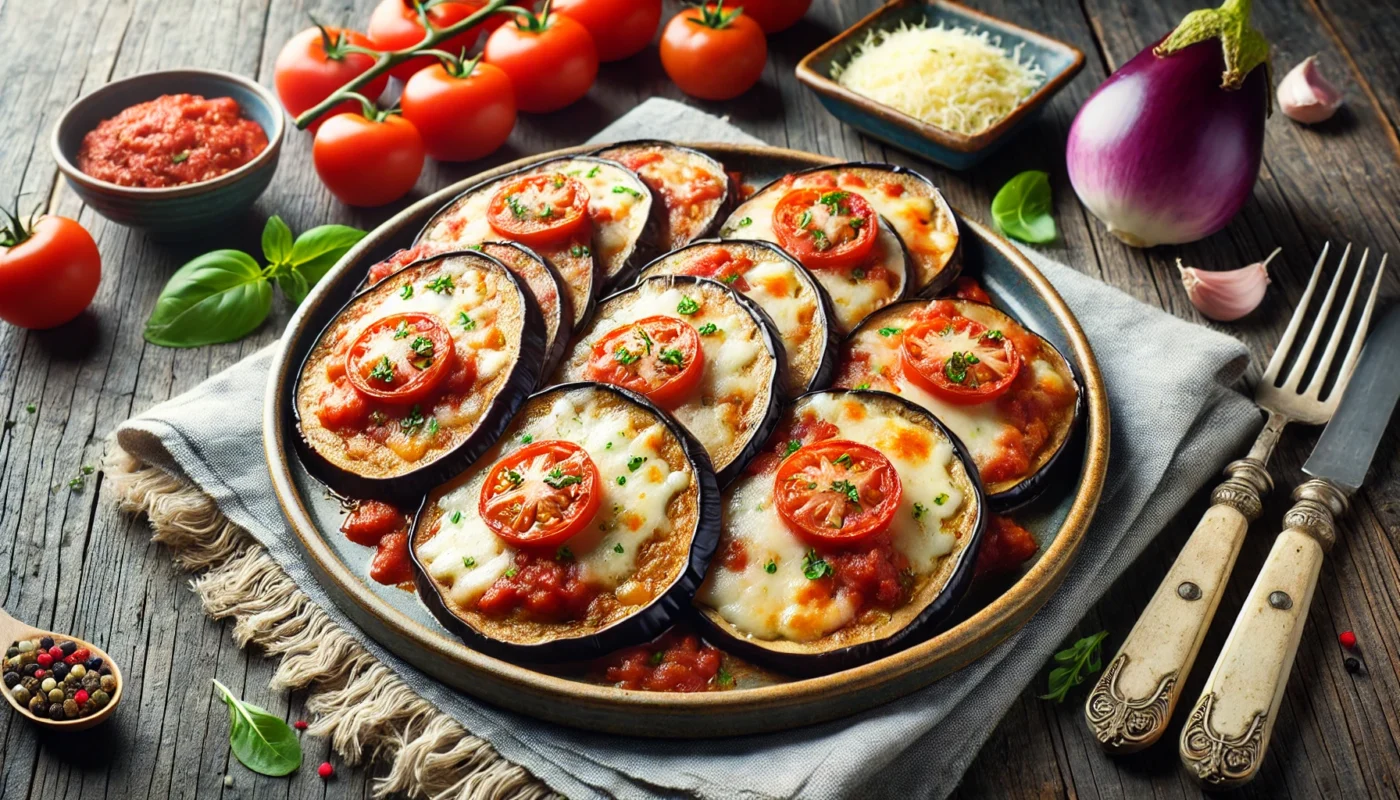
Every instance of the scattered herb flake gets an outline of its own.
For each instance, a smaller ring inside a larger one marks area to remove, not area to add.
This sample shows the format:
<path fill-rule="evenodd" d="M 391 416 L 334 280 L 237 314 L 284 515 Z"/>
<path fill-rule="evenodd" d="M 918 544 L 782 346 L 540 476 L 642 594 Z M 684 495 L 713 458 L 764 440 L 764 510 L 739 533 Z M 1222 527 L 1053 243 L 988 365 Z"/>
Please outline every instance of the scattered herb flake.
<path fill-rule="evenodd" d="M 477 562 L 473 557 L 467 556 L 463 556 L 463 566 L 469 569 L 475 567 Z"/>
<path fill-rule="evenodd" d="M 413 297 L 414 291 L 412 284 L 405 284 L 400 291 L 400 297 L 404 299 L 408 299 Z"/>
<path fill-rule="evenodd" d="M 450 275 L 444 274 L 435 278 L 427 284 L 427 289 L 440 294 L 451 292 L 455 290 L 455 283 Z"/>
<path fill-rule="evenodd" d="M 520 436 L 519 441 L 523 444 L 530 444 L 533 440 L 534 437 L 532 435 L 527 433 Z"/>
<path fill-rule="evenodd" d="M 401 321 L 396 327 L 393 336 L 393 340 L 400 340 L 407 337 L 411 332 L 409 329 L 406 321 Z"/>
<path fill-rule="evenodd" d="M 464 310 L 458 314 L 458 323 L 462 326 L 464 330 L 470 331 L 476 329 L 476 323 Z"/>
<path fill-rule="evenodd" d="M 543 481 L 548 485 L 556 489 L 562 489 L 568 486 L 582 483 L 582 479 L 579 475 L 569 474 L 564 474 L 561 468 L 556 467 L 549 471 Z"/>
<path fill-rule="evenodd" d="M 627 480 L 626 476 L 620 475 L 616 477 L 616 483 L 621 486 L 626 484 Z"/>
<path fill-rule="evenodd" d="M 699 304 L 695 300 L 688 296 L 682 296 L 677 306 L 677 313 L 684 315 L 692 315 L 698 312 L 699 308 Z"/>
<path fill-rule="evenodd" d="M 798 439 L 793 439 L 788 441 L 784 457 L 789 456 L 796 452 L 802 447 L 802 442 Z"/>
<path fill-rule="evenodd" d="M 629 472 L 634 472 L 638 469 L 648 460 L 647 457 L 641 456 L 632 456 L 629 460 L 627 465 Z"/>
<path fill-rule="evenodd" d="M 555 557 L 557 561 L 567 562 L 575 560 L 575 556 L 567 545 L 565 545 L 558 548 Z"/>
<path fill-rule="evenodd" d="M 506 578 L 514 578 L 517 573 L 516 567 L 512 566 L 506 570 L 504 574 Z"/>
<path fill-rule="evenodd" d="M 420 406 L 414 405 L 407 416 L 403 418 L 400 422 L 402 430 L 410 434 L 423 427 L 426 423 L 426 418 L 422 415 Z"/>
<path fill-rule="evenodd" d="M 616 543 L 613 548 L 614 553 L 622 554 L 626 551 L 621 543 Z"/>
<path fill-rule="evenodd" d="M 459 510 L 455 510 L 451 516 L 450 519 L 453 524 L 457 524 L 460 523 L 462 516 L 462 512 Z"/>
<path fill-rule="evenodd" d="M 628 194 L 639 199 L 643 196 L 638 190 L 628 187 L 620 185 L 615 185 L 612 190 L 612 193 L 617 194 Z"/>
<path fill-rule="evenodd" d="M 803 559 L 802 568 L 804 576 L 810 580 L 816 580 L 832 575 L 834 571 L 830 564 L 824 560 L 813 550 L 808 550 Z"/>
<path fill-rule="evenodd" d="M 926 507 L 921 504 L 922 503 L 914 502 L 912 515 L 915 520 L 921 519 L 927 511 Z"/>
<path fill-rule="evenodd" d="M 387 356 L 382 356 L 369 373 L 369 378 L 386 383 L 391 383 L 395 375 L 395 366 Z"/>
<path fill-rule="evenodd" d="M 777 570 L 777 565 L 775 560 L 769 559 L 765 564 L 763 568 L 767 574 L 775 574 Z"/>
<path fill-rule="evenodd" d="M 714 323 L 710 322 L 704 324 L 698 329 L 698 333 L 702 336 L 710 336 L 715 334 L 720 330 Z"/>
<path fill-rule="evenodd" d="M 189 151 L 183 151 L 173 155 L 171 157 L 172 162 L 176 164 L 182 163 L 188 160 L 190 156 Z"/>
<path fill-rule="evenodd" d="M 879 329 L 878 333 L 883 336 L 888 337 L 902 332 L 902 328 L 892 327 L 883 327 Z"/>
<path fill-rule="evenodd" d="M 659 361 L 676 366 L 683 366 L 684 362 L 684 356 L 681 350 L 673 348 L 663 349 L 659 355 Z"/>
<path fill-rule="evenodd" d="M 941 506 L 947 503 L 949 499 L 949 495 L 946 493 L 939 493 L 934 499 L 935 505 Z"/>

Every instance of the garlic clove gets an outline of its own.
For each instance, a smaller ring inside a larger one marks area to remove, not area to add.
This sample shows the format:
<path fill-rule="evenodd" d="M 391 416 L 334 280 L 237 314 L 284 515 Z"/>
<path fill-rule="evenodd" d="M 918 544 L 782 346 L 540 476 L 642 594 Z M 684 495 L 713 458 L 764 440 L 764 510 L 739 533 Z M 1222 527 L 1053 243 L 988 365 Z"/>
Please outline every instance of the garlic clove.
<path fill-rule="evenodd" d="M 1217 321 L 1234 321 L 1253 311 L 1262 301 L 1270 281 L 1267 274 L 1267 265 L 1282 249 L 1277 247 L 1265 260 L 1239 269 L 1223 271 L 1207 271 L 1183 266 L 1181 260 L 1176 260 L 1183 284 L 1192 303 L 1204 316 Z"/>
<path fill-rule="evenodd" d="M 1336 86 L 1323 77 L 1316 63 L 1316 56 L 1310 56 L 1293 68 L 1278 84 L 1276 95 L 1281 111 L 1291 119 L 1306 124 L 1318 123 L 1331 118 L 1343 101 L 1343 96 Z"/>

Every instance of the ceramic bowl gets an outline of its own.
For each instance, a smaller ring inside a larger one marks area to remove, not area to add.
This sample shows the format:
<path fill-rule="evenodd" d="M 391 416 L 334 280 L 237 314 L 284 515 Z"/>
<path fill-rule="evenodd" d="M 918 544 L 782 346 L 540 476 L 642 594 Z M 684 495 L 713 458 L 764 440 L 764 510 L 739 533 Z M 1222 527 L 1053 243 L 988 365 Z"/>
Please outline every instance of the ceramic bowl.
<path fill-rule="evenodd" d="M 222 71 L 185 69 L 144 73 L 108 84 L 70 104 L 60 117 L 49 142 L 57 165 L 79 197 L 101 215 L 119 224 L 165 235 L 189 234 L 222 223 L 246 211 L 269 185 L 277 165 L 286 124 L 279 103 L 270 91 L 246 78 Z M 239 104 L 245 117 L 259 124 L 267 135 L 269 145 L 249 163 L 211 180 L 172 188 L 141 188 L 121 186 L 93 178 L 75 166 L 84 136 L 102 122 L 129 107 L 168 94 L 198 94 L 208 98 L 231 97 Z"/>
<path fill-rule="evenodd" d="M 798 79 L 816 92 L 820 101 L 836 117 L 869 136 L 956 170 L 969 169 L 988 156 L 1037 116 L 1045 103 L 1077 74 L 1084 64 L 1084 54 L 1073 46 L 946 0 L 894 0 L 871 14 L 803 58 L 796 70 Z M 1020 44 L 1024 56 L 1031 57 L 1047 76 L 1042 85 L 1005 118 L 987 130 L 971 136 L 936 127 L 839 85 L 831 76 L 834 64 L 846 62 L 870 31 L 894 29 L 902 23 L 915 24 L 922 22 L 932 27 L 940 23 L 977 32 L 985 31 L 1000 39 L 1000 46 L 1008 51 Z"/>

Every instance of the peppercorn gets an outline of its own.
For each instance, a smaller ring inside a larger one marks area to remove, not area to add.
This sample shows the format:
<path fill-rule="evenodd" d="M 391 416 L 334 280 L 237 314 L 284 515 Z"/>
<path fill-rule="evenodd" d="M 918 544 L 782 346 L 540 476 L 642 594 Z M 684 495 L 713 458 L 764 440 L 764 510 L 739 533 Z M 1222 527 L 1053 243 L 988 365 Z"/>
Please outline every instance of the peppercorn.
<path fill-rule="evenodd" d="M 82 687 L 90 693 L 94 692 L 101 687 L 101 677 L 95 673 L 87 673 L 82 680 Z"/>
<path fill-rule="evenodd" d="M 33 695 L 29 690 L 22 686 L 14 688 L 12 695 L 13 699 L 22 707 L 27 706 Z"/>
<path fill-rule="evenodd" d="M 22 680 L 21 687 L 27 690 L 31 693 L 38 691 L 40 683 L 39 679 L 36 678 L 32 677 L 26 677 Z"/>
<path fill-rule="evenodd" d="M 1361 662 L 1357 658 L 1348 656 L 1344 661 L 1344 665 L 1347 671 L 1354 674 L 1361 672 Z"/>
<path fill-rule="evenodd" d="M 76 664 L 70 668 L 70 674 L 74 676 L 78 679 L 82 679 L 86 674 L 86 667 L 81 664 Z"/>
<path fill-rule="evenodd" d="M 59 645 L 64 657 L 72 654 L 77 651 L 78 647 L 77 643 L 72 641 L 67 641 Z"/>
<path fill-rule="evenodd" d="M 47 713 L 48 703 L 46 697 L 37 694 L 29 700 L 28 707 L 31 713 L 37 716 L 41 716 Z"/>
<path fill-rule="evenodd" d="M 65 655 L 61 647 L 57 645 L 48 648 L 46 652 L 56 661 L 61 660 Z"/>
<path fill-rule="evenodd" d="M 38 646 L 43 649 L 46 650 L 54 646 L 54 641 L 52 637 L 46 636 L 39 639 Z"/>
<path fill-rule="evenodd" d="M 18 643 L 16 646 L 20 653 L 32 652 L 36 646 L 34 642 L 27 640 Z"/>
<path fill-rule="evenodd" d="M 67 663 L 62 662 L 58 662 L 53 665 L 52 670 L 54 677 L 59 680 L 63 680 L 69 672 L 71 668 Z"/>
<path fill-rule="evenodd" d="M 88 700 L 90 696 L 88 692 L 82 689 L 80 689 L 75 692 L 73 699 L 80 705 L 85 704 Z"/>
<path fill-rule="evenodd" d="M 51 703 L 61 703 L 66 697 L 65 692 L 59 688 L 53 688 L 48 693 L 48 698 Z"/>
<path fill-rule="evenodd" d="M 79 714 L 79 705 L 74 699 L 66 699 L 63 705 L 64 716 L 69 719 L 76 718 Z"/>
<path fill-rule="evenodd" d="M 24 665 L 22 669 L 23 675 L 31 677 L 35 676 L 41 669 L 40 665 L 35 663 Z"/>
<path fill-rule="evenodd" d="M 105 675 L 109 675 L 113 673 L 110 666 L 104 664 L 99 670 L 100 674 Z"/>
<path fill-rule="evenodd" d="M 115 692 L 117 686 L 117 682 L 114 676 L 108 675 L 103 675 L 100 680 L 100 688 L 104 691 L 110 694 Z"/>
<path fill-rule="evenodd" d="M 85 664 L 86 669 L 95 671 L 102 667 L 104 662 L 102 658 L 98 656 L 93 656 L 86 661 Z"/>
<path fill-rule="evenodd" d="M 64 707 L 62 703 L 54 702 L 49 706 L 48 713 L 51 720 L 58 721 L 62 721 L 65 717 Z"/>
<path fill-rule="evenodd" d="M 35 660 L 38 665 L 45 668 L 50 667 L 54 662 L 54 658 L 48 652 L 44 652 L 37 655 Z"/>
<path fill-rule="evenodd" d="M 57 683 L 51 676 L 43 679 L 41 685 L 41 689 L 46 693 L 52 690 L 56 687 Z"/>
<path fill-rule="evenodd" d="M 111 699 L 107 691 L 100 689 L 91 694 L 91 700 L 99 709 L 105 707 Z"/>
<path fill-rule="evenodd" d="M 1357 643 L 1357 639 L 1355 635 L 1352 631 L 1348 630 L 1341 633 L 1338 638 L 1341 645 L 1345 648 L 1350 649 L 1354 649 Z"/>
<path fill-rule="evenodd" d="M 6 658 L 12 658 L 18 656 L 20 652 L 17 646 L 12 646 L 6 649 Z"/>
<path fill-rule="evenodd" d="M 309 724 L 304 720 L 298 720 L 294 722 L 294 726 L 297 730 L 302 731 L 306 730 Z"/>
<path fill-rule="evenodd" d="M 3 674 L 3 681 L 6 687 L 12 688 L 20 683 L 22 677 L 19 672 L 8 671 Z"/>
<path fill-rule="evenodd" d="M 334 774 L 334 767 L 328 762 L 323 762 L 318 768 L 318 775 L 324 780 L 330 779 Z"/>

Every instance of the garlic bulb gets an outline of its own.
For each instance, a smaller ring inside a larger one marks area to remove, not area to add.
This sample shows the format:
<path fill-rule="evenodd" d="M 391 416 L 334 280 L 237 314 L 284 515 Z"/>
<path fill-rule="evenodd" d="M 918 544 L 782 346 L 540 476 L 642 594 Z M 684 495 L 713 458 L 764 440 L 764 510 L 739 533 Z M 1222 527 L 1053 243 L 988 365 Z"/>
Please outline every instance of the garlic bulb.
<path fill-rule="evenodd" d="M 1217 321 L 1231 321 L 1239 319 L 1254 310 L 1263 300 L 1269 280 L 1267 273 L 1267 265 L 1282 249 L 1277 247 L 1263 262 L 1255 263 L 1239 269 L 1224 271 L 1206 271 L 1183 266 L 1179 258 L 1177 262 L 1183 284 L 1192 303 L 1204 316 Z"/>
<path fill-rule="evenodd" d="M 1310 56 L 1293 68 L 1278 84 L 1276 95 L 1281 111 L 1292 120 L 1307 124 L 1318 123 L 1329 119 L 1342 104 L 1344 98 L 1336 86 L 1323 77 L 1316 63 L 1316 56 Z"/>

